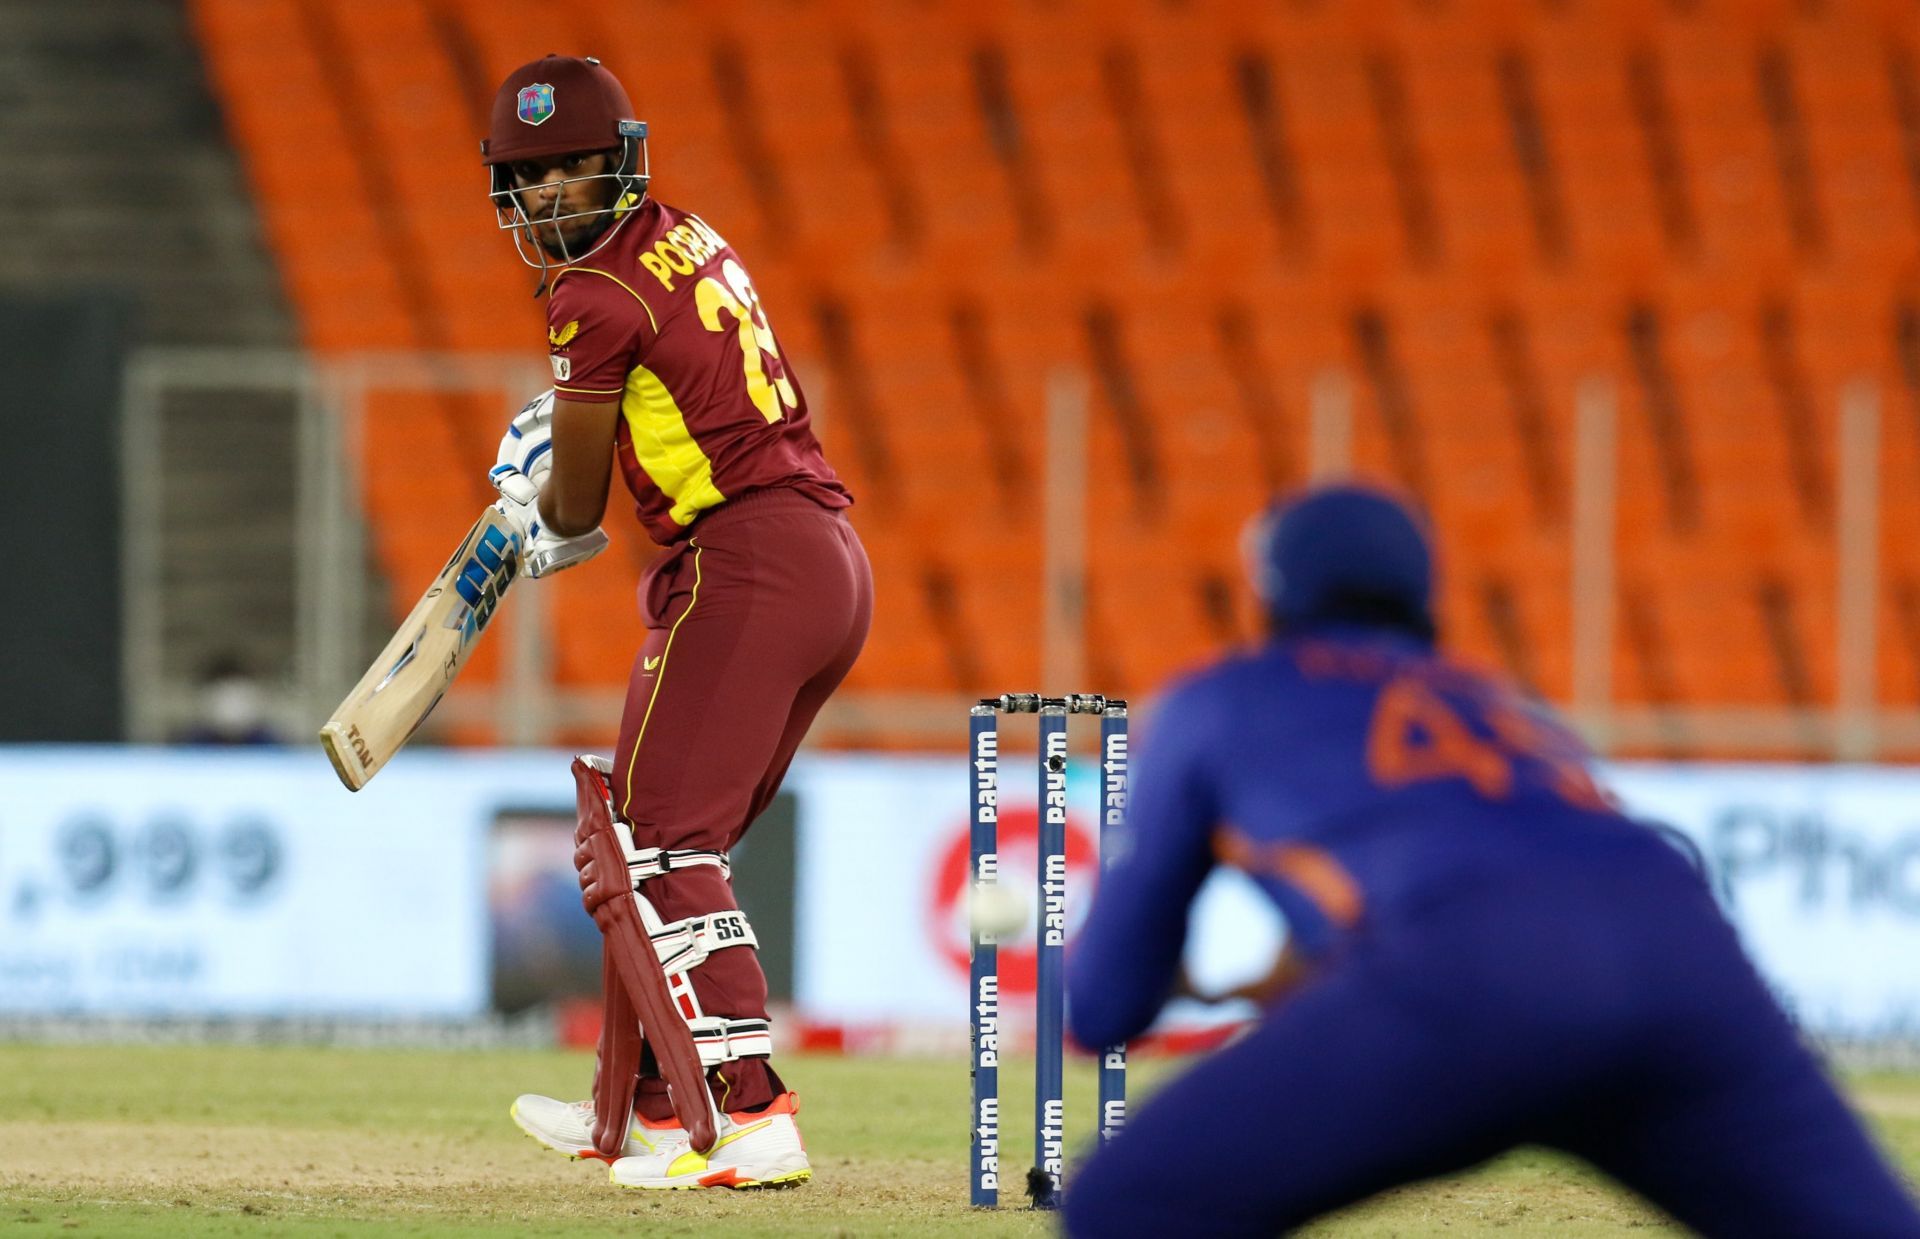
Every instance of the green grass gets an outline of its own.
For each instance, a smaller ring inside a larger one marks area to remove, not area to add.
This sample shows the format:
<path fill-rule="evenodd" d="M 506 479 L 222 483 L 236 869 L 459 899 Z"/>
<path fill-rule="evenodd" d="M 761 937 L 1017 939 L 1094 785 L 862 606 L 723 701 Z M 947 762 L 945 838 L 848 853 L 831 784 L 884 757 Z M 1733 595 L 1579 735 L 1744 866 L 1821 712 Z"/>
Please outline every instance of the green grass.
<path fill-rule="evenodd" d="M 571 1053 L 196 1047 L 121 1048 L 0 1045 L 0 1235 L 497 1236 L 627 1233 L 698 1236 L 1047 1234 L 1048 1219 L 1013 1207 L 985 1217 L 965 1207 L 966 1075 L 960 1062 L 914 1059 L 792 1058 L 782 1067 L 803 1098 L 802 1123 L 817 1170 L 814 1182 L 786 1192 L 639 1194 L 612 1189 L 595 1163 L 570 1163 L 523 1138 L 505 1114 L 517 1092 L 581 1096 L 592 1072 L 590 1057 Z M 1320 1236 L 1658 1234 L 1664 1220 L 1575 1163 L 1525 1149 L 1472 1174 L 1390 1193 L 1312 1228 Z M 1910 1175 L 1920 1168 L 1920 1076 L 1875 1075 L 1850 1081 L 1851 1090 Z M 1016 1065 L 1002 1071 L 1007 1116 L 1003 1165 L 1022 1167 L 1030 1155 L 1031 1070 Z M 1070 1141 L 1084 1140 L 1091 1120 L 1092 1070 L 1076 1063 L 1070 1075 Z M 1135 1078 L 1144 1092 L 1168 1066 L 1143 1062 Z"/>

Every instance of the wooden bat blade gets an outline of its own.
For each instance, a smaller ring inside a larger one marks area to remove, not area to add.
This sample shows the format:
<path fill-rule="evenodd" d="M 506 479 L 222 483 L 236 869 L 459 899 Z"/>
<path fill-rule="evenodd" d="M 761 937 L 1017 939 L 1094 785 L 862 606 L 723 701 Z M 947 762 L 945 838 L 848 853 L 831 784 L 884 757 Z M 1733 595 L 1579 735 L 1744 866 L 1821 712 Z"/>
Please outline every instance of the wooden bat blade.
<path fill-rule="evenodd" d="M 320 730 L 321 743 L 345 787 L 358 792 L 415 733 L 447 691 L 520 572 L 522 549 L 520 535 L 501 512 L 490 506 L 484 511 L 390 641 Z"/>

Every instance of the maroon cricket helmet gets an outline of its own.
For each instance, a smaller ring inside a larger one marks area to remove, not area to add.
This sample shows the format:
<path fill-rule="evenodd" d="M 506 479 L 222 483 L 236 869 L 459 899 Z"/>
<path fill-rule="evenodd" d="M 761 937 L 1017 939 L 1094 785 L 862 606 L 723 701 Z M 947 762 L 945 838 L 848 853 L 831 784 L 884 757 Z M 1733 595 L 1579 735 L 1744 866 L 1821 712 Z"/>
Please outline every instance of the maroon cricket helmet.
<path fill-rule="evenodd" d="M 512 70 L 499 88 L 492 107 L 488 136 L 482 143 L 483 163 L 493 165 L 524 159 L 620 147 L 629 135 L 623 131 L 622 124 L 634 124 L 632 105 L 621 83 L 597 59 L 550 55 Z"/>
<path fill-rule="evenodd" d="M 511 230 L 521 257 L 544 273 L 553 259 L 570 263 L 586 256 L 610 238 L 613 227 L 644 199 L 650 179 L 646 142 L 647 125 L 632 117 L 633 108 L 621 83 L 597 59 L 550 55 L 515 69 L 503 82 L 492 105 L 489 134 L 480 144 L 490 178 L 489 192 L 502 230 Z M 560 198 L 553 198 L 553 213 L 531 219 L 516 193 L 510 166 L 516 161 L 616 149 L 620 154 L 612 171 L 577 179 L 611 181 L 599 205 L 568 215 L 560 215 Z M 530 227 L 535 223 L 554 224 L 589 216 L 596 221 L 579 241 L 579 252 L 565 238 L 541 253 Z"/>

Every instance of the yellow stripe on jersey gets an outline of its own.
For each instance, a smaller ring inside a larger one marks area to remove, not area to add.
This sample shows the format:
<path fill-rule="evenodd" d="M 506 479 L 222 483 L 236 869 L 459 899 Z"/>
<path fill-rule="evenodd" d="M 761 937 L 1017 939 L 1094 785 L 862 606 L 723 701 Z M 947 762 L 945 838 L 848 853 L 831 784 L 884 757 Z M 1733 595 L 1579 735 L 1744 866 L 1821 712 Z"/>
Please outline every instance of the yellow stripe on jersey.
<path fill-rule="evenodd" d="M 712 465 L 689 430 L 683 413 L 662 380 L 645 366 L 637 366 L 629 374 L 620 408 L 629 428 L 634 454 L 642 469 L 671 502 L 670 517 L 681 526 L 689 526 L 701 511 L 720 505 L 726 498 L 714 484 Z"/>

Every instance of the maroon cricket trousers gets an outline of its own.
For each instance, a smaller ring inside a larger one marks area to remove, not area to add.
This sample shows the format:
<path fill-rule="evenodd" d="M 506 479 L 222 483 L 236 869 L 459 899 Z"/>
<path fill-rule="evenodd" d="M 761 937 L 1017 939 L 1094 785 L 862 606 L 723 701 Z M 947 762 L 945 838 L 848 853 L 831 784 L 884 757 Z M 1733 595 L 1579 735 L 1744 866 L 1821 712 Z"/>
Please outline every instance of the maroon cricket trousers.
<path fill-rule="evenodd" d="M 699 519 L 690 537 L 659 556 L 640 583 L 640 606 L 649 633 L 632 670 L 611 777 L 614 803 L 641 847 L 726 851 L 734 846 L 775 794 L 810 723 L 855 663 L 873 616 L 873 584 L 867 556 L 845 514 L 822 507 L 795 490 L 773 489 L 744 494 Z M 706 1016 L 767 1018 L 767 985 L 754 950 L 718 950 L 693 973 L 693 988 Z M 647 881 L 643 892 L 666 922 L 737 908 L 730 885 L 713 866 L 693 866 Z M 720 1067 L 714 1089 L 722 1110 L 737 1111 L 767 1103 L 785 1089 L 766 1059 L 742 1059 Z M 663 1081 L 649 1073 L 641 1079 L 636 1108 L 651 1121 L 672 1117 Z"/>

